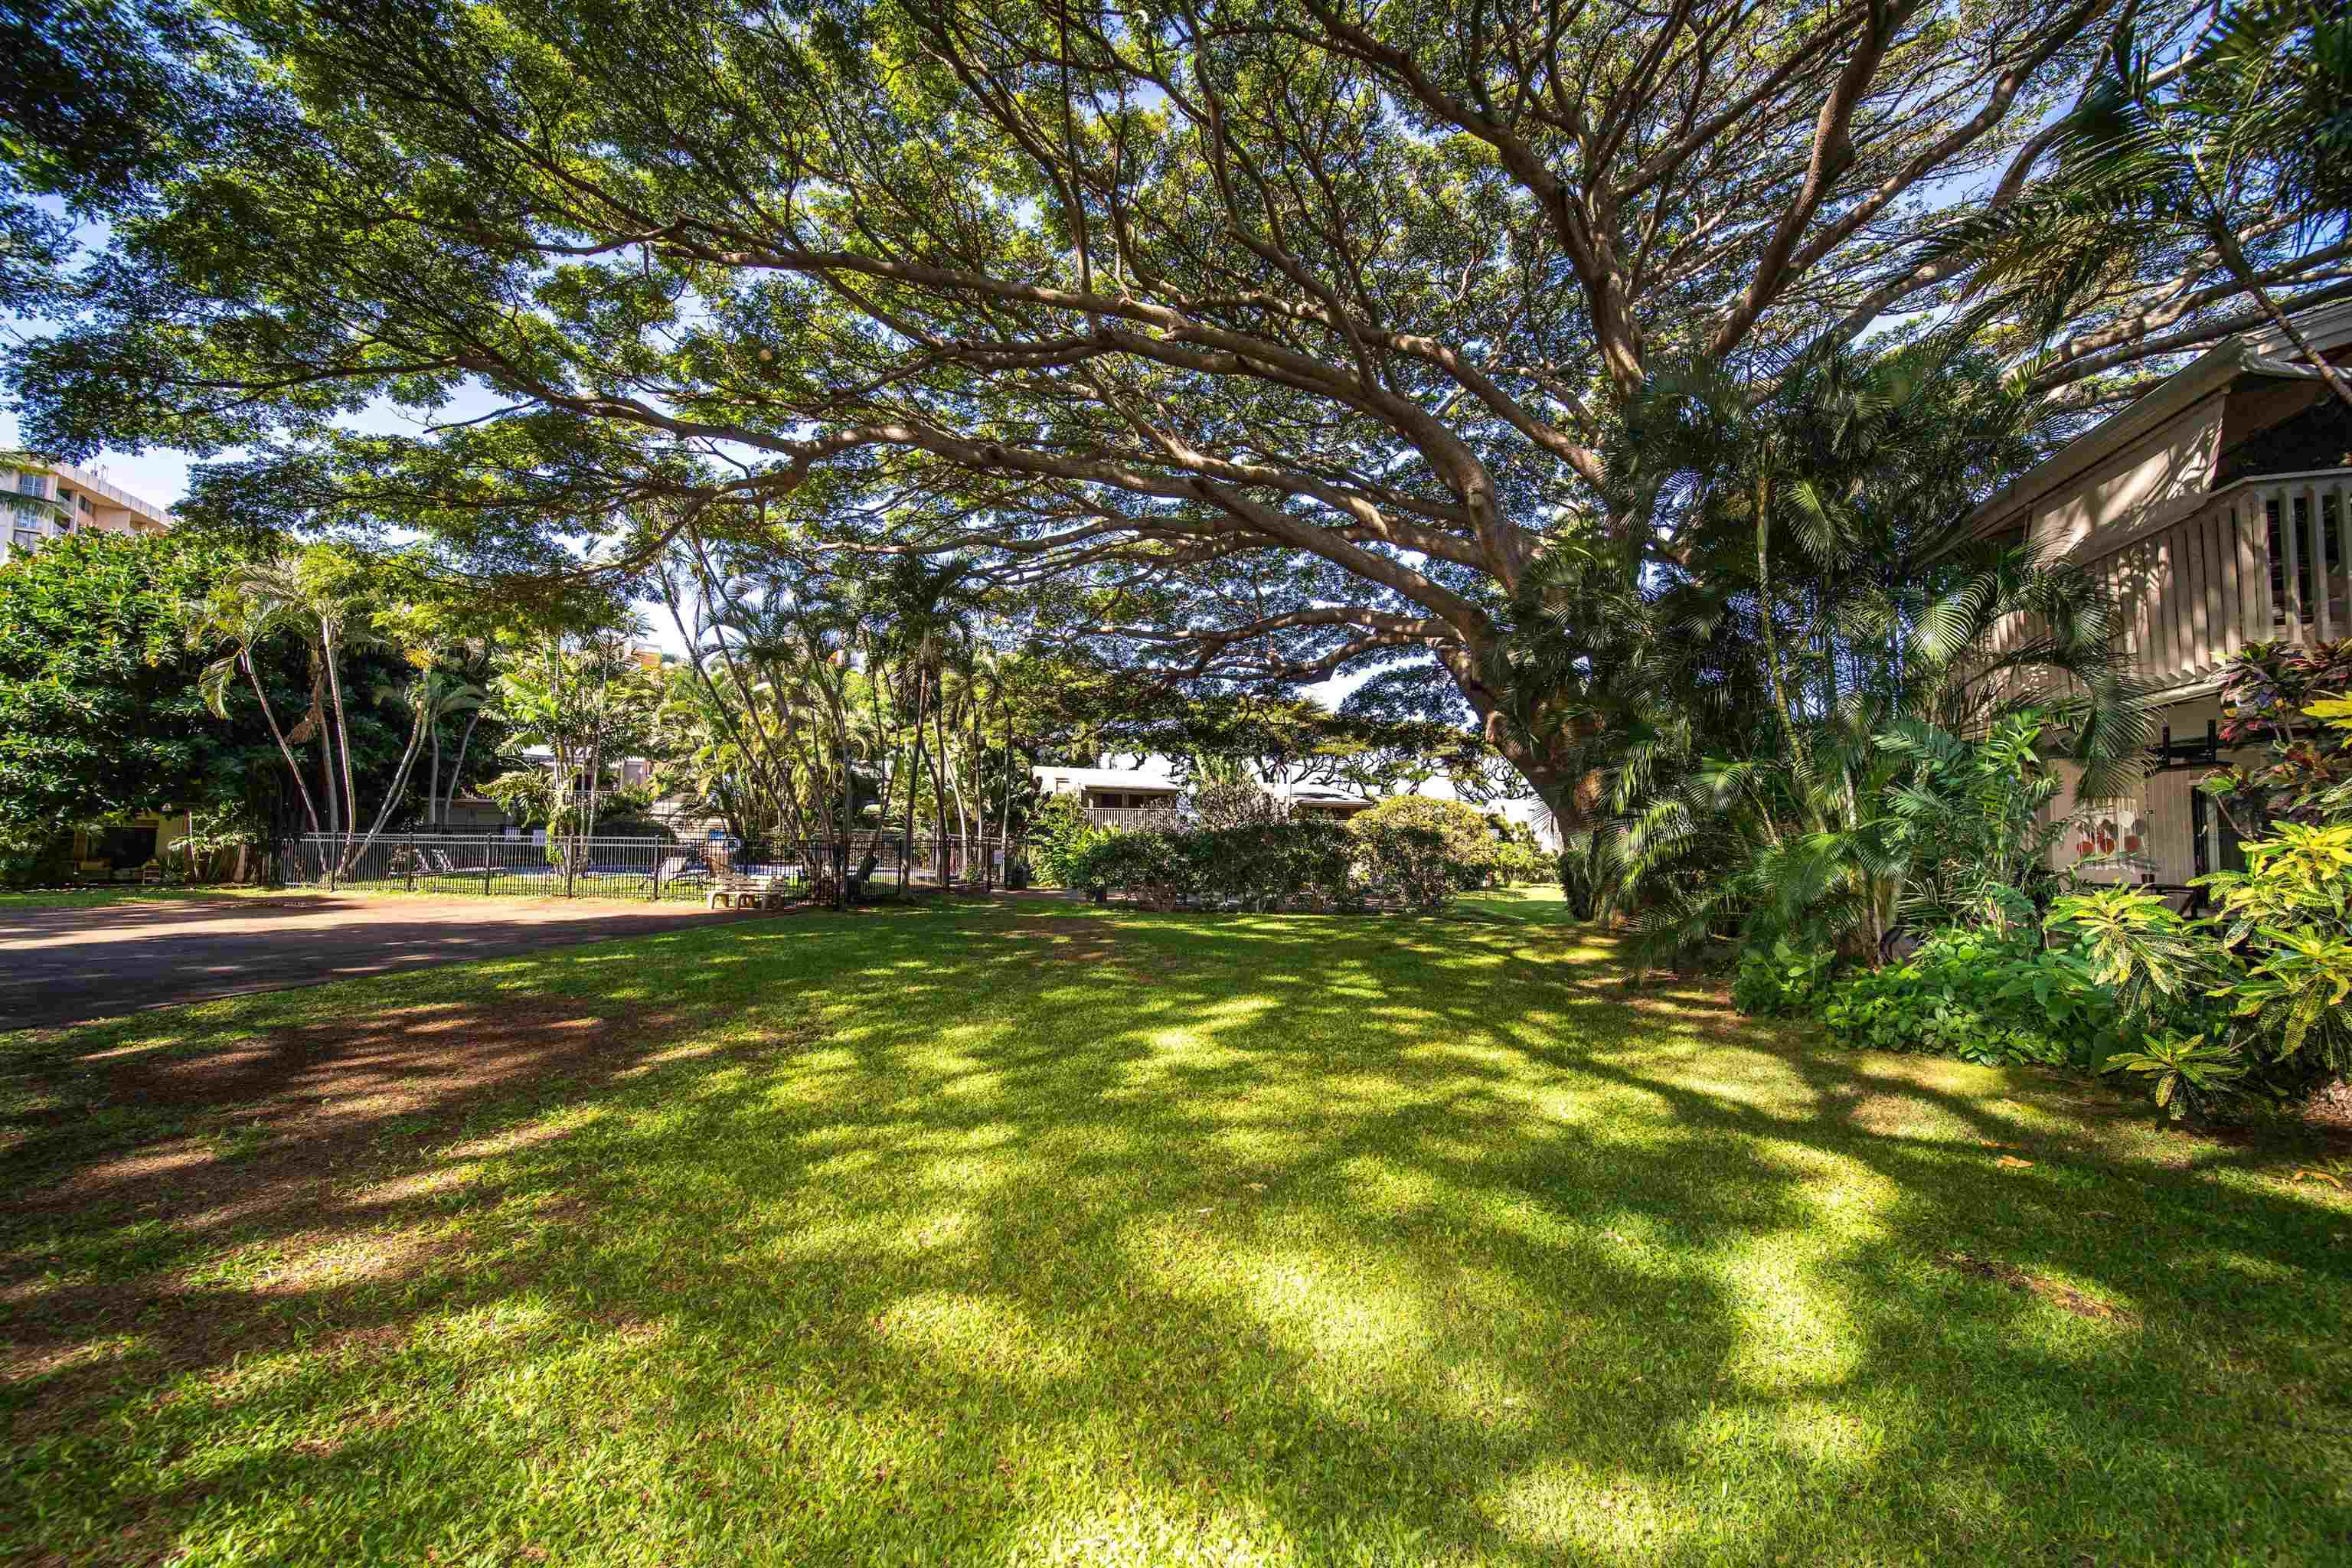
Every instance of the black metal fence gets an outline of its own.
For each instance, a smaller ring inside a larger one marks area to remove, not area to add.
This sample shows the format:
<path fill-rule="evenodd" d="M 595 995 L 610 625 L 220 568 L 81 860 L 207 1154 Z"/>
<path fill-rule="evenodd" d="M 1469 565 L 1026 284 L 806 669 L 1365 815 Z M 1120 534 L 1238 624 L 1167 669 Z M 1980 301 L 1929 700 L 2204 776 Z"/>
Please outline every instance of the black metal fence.
<path fill-rule="evenodd" d="M 290 884 L 358 890 L 396 890 L 458 895 L 557 897 L 702 901 L 721 875 L 769 876 L 814 893 L 826 893 L 846 873 L 866 895 L 954 885 L 1004 886 L 1007 867 L 1002 840 L 972 838 L 873 838 L 862 834 L 847 843 L 777 843 L 740 846 L 729 842 L 682 842 L 655 837 L 530 837 L 444 833 L 428 834 L 306 835 L 280 843 L 279 873 Z"/>

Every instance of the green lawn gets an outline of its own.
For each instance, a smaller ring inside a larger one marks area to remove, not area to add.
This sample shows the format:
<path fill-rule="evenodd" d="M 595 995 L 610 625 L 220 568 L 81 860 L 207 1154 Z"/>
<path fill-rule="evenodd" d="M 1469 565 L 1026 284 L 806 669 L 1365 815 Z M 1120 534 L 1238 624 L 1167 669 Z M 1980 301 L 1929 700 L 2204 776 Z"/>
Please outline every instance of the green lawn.
<path fill-rule="evenodd" d="M 9 1123 L 0 1268 L 8 1352 L 0 1555 L 120 1563 L 2271 1563 L 2352 1562 L 2352 1206 L 2324 1149 L 2194 1139 L 2154 1129 L 2119 1095 L 2063 1077 L 1847 1052 L 1738 1019 L 1706 987 L 1627 995 L 1620 954 L 1538 897 L 1492 895 L 1452 921 L 1150 915 L 1048 902 L 782 917 L 194 1007 L 59 1035 L 0 1037 Z"/>

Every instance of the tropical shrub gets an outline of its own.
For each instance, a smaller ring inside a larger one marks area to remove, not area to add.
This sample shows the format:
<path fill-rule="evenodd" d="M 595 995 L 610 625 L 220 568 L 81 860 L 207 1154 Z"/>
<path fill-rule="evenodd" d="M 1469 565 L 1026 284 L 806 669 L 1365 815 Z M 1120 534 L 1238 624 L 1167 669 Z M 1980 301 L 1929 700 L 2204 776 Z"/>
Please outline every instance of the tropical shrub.
<path fill-rule="evenodd" d="M 1402 855 L 1418 862 L 1426 856 L 1399 841 L 1382 849 L 1374 848 L 1393 827 L 1408 827 L 1435 834 L 1443 843 L 1444 861 L 1453 868 L 1456 889 L 1481 886 L 1496 866 L 1498 841 L 1486 816 L 1464 802 L 1417 795 L 1391 796 L 1354 817 L 1349 826 L 1375 857 Z"/>
<path fill-rule="evenodd" d="M 1416 911 L 1435 912 L 1445 909 L 1463 888 L 1476 885 L 1484 868 L 1466 864 L 1457 858 L 1456 847 L 1443 833 L 1429 827 L 1394 821 L 1366 826 L 1361 816 L 1349 826 L 1360 846 L 1362 865 L 1374 889 L 1393 894 Z"/>
<path fill-rule="evenodd" d="M 1290 814 L 1286 806 L 1244 773 L 1231 771 L 1210 776 L 1198 783 L 1192 793 L 1192 812 L 1202 826 L 1215 829 L 1286 821 Z"/>
<path fill-rule="evenodd" d="M 2352 823 L 2319 827 L 2282 820 L 2275 838 L 2245 844 L 2246 871 L 2212 874 L 2200 881 L 2218 894 L 2219 909 L 2206 928 L 2215 932 L 2230 974 L 2211 994 L 2231 1005 L 2234 1031 L 2242 1045 L 2257 1055 L 2282 1088 L 2330 1079 L 2352 1073 Z"/>
<path fill-rule="evenodd" d="M 1071 885 L 1130 890 L 1154 906 L 1168 907 L 1186 901 L 1236 905 L 1248 910 L 1339 909 L 1357 901 L 1350 884 L 1358 844 L 1341 825 L 1318 819 L 1252 822 L 1223 828 L 1143 829 L 1101 835 L 1076 851 L 1068 868 Z"/>
<path fill-rule="evenodd" d="M 2208 1114 L 2230 1094 L 2255 1091 L 2279 1097 L 2295 1096 L 2352 1069 L 2352 824 L 2314 827 L 2288 821 L 2278 824 L 2278 837 L 2245 844 L 2248 869 L 2198 879 L 2218 893 L 2218 912 L 2204 920 L 2185 920 L 2152 894 L 2125 887 L 2056 900 L 2048 923 L 2053 931 L 2080 940 L 2096 982 L 2111 989 L 2137 1048 L 2117 1054 L 2106 1066 L 2149 1075 L 2159 1104 L 2173 1117 Z"/>
<path fill-rule="evenodd" d="M 1499 837 L 1493 850 L 1492 879 L 1497 886 L 1507 887 L 1517 884 L 1555 884 L 1560 882 L 1561 868 L 1559 857 L 1544 849 L 1536 840 L 1533 832 L 1525 824 L 1504 821 L 1498 825 Z"/>
<path fill-rule="evenodd" d="M 1793 945 L 1783 937 L 1768 943 L 1750 943 L 1744 951 L 1730 991 L 1733 1003 L 1742 1013 L 1756 1016 L 1803 1016 L 1814 1015 L 1823 1002 L 1837 964 L 1836 953 L 1822 948 Z"/>
<path fill-rule="evenodd" d="M 1359 846 L 1341 823 L 1303 817 L 1297 820 L 1252 823 L 1198 835 L 1206 861 L 1203 888 L 1211 896 L 1238 900 L 1249 909 L 1311 908 L 1338 910 L 1360 902 L 1351 883 Z"/>
<path fill-rule="evenodd" d="M 2224 1042 L 2209 1042 L 2204 1035 L 2149 1037 L 2139 1049 L 2116 1053 L 2106 1064 L 2108 1070 L 2125 1070 L 2148 1077 L 2156 1103 L 2173 1121 L 2210 1115 L 2225 1099 L 2238 1092 L 2238 1083 L 2249 1071 L 2242 1052 Z"/>
<path fill-rule="evenodd" d="M 1048 795 L 1032 815 L 1029 833 L 1030 858 L 1044 883 L 1066 888 L 1086 886 L 1076 875 L 1081 854 L 1116 835 L 1089 822 L 1082 801 L 1075 795 L 1063 794 Z"/>
<path fill-rule="evenodd" d="M 1132 889 L 1156 903 L 1195 890 L 1199 878 L 1186 834 L 1155 829 L 1097 832 L 1077 846 L 1050 876 L 1074 888 Z M 1046 856 L 1040 854 L 1041 869 L 1046 864 Z"/>
<path fill-rule="evenodd" d="M 2221 744 L 2234 748 L 2267 742 L 2266 755 L 2261 763 L 2238 765 L 2206 776 L 2198 787 L 2215 799 L 2242 838 L 2263 837 L 2281 821 L 2314 826 L 2352 818 L 2352 640 L 2300 647 L 2273 642 L 2250 644 L 2228 667 L 2222 689 Z"/>
<path fill-rule="evenodd" d="M 1940 932 L 1901 962 L 1845 975 L 1830 984 L 1820 1011 L 1834 1039 L 1859 1047 L 1934 1053 L 1987 1064 L 2040 1063 L 2094 1067 L 2127 1043 L 2124 1018 L 2111 994 L 2095 980 L 2091 961 L 2071 949 L 2043 949 L 2032 932 L 1978 931 Z"/>

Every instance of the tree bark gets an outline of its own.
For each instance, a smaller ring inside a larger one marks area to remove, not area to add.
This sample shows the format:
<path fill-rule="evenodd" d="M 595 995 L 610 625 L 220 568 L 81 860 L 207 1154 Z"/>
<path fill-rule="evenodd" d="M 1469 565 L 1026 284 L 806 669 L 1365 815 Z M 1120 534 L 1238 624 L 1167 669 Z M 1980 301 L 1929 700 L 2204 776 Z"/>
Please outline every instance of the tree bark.
<path fill-rule="evenodd" d="M 468 722 L 461 736 L 461 742 L 453 764 L 448 792 L 443 802 L 439 820 L 445 826 L 448 818 L 448 811 L 454 807 L 454 797 L 462 786 L 463 767 L 473 731 L 480 717 L 478 706 L 469 718 Z"/>
<path fill-rule="evenodd" d="M 281 729 L 258 679 L 249 655 L 240 653 L 238 659 L 247 674 L 266 721 L 300 794 L 310 831 L 315 835 L 320 831 L 318 814 L 299 766 Z"/>

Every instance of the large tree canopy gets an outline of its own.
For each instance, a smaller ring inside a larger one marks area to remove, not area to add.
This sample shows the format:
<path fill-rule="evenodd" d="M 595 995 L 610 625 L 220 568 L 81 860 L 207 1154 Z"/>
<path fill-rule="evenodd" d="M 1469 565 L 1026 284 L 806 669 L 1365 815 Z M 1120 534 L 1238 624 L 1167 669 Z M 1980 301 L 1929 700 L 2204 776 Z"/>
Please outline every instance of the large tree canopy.
<path fill-rule="evenodd" d="M 141 813 L 177 809 L 226 814 L 256 832 L 295 820 L 274 734 L 243 677 L 225 695 L 226 721 L 207 712 L 198 677 L 212 652 L 189 637 L 189 609 L 264 551 L 182 530 L 145 537 L 88 531 L 56 541 L 0 568 L 0 864 L 36 858 L 63 831 Z M 366 696 L 413 673 L 393 651 L 370 648 L 348 655 L 340 677 L 358 696 L 351 726 L 354 773 L 373 800 L 387 788 L 402 748 L 396 713 Z M 300 647 L 281 639 L 259 650 L 253 678 L 280 712 L 300 715 L 310 688 Z"/>
<path fill-rule="evenodd" d="M 838 0 L 822 5 L 701 0 L 213 0 L 211 68 L 252 85 L 153 133 L 173 145 L 133 199 L 113 199 L 112 250 L 79 279 L 68 327 L 17 362 L 30 440 L 63 453 L 130 437 L 251 456 L 212 475 L 205 509 L 424 525 L 478 566 L 546 572 L 579 518 L 632 518 L 637 548 L 678 525 L 755 528 L 846 548 L 956 551 L 1000 577 L 1072 574 L 1096 622 L 1171 671 L 1308 680 L 1350 663 L 1432 659 L 1482 717 L 1498 712 L 1491 655 L 1527 574 L 1567 535 L 1607 534 L 1609 433 L 1654 368 L 1695 361 L 1767 381 L 1801 352 L 1934 315 L 1969 284 L 1968 258 L 1929 242 L 1957 215 L 2022 199 L 2044 173 L 2044 131 L 2105 47 L 2116 0 Z M 1992 329 L 2049 407 L 2087 410 L 2131 395 L 2151 367 L 2256 318 L 2217 258 L 2188 239 L 2121 258 L 2054 344 Z M 2273 294 L 2304 304 L 2352 288 L 2290 213 L 2269 213 L 2237 237 Z M 353 434 L 340 419 L 378 399 L 440 410 L 467 390 L 466 417 L 408 437 Z M 1616 547 L 1681 562 L 1690 542 L 1642 508 Z M 1496 727 L 1515 763 L 1557 801 L 1559 761 Z M 2137 8 L 2143 31 L 2189 14 L 2174 3 Z"/>

